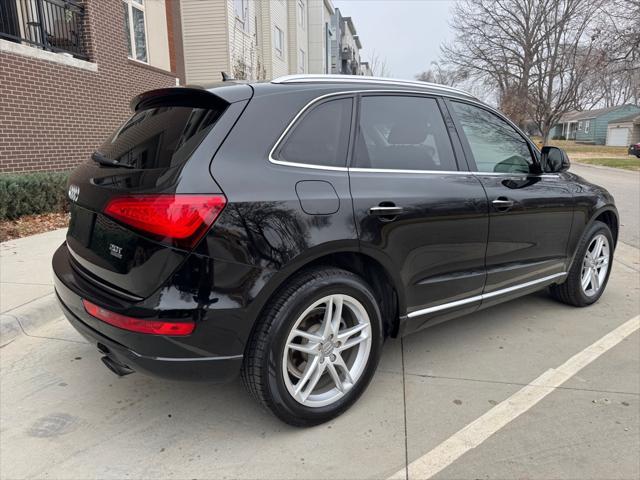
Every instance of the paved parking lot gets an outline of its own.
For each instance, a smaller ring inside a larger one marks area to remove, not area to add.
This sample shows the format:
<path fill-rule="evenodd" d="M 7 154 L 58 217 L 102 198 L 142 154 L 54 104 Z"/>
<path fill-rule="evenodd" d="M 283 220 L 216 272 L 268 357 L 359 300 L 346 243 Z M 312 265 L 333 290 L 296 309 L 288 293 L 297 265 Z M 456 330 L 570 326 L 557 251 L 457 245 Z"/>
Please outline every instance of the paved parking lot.
<path fill-rule="evenodd" d="M 99 353 L 61 319 L 33 331 L 0 349 L 0 478 L 372 478 L 403 477 L 408 462 L 410 478 L 425 478 L 424 459 L 432 459 L 442 442 L 455 441 L 468 425 L 495 430 L 496 422 L 484 421 L 500 408 L 517 406 L 513 396 L 549 370 L 562 373 L 565 362 L 640 314 L 640 251 L 628 243 L 620 243 L 608 289 L 598 304 L 583 310 L 558 304 L 542 292 L 387 343 L 382 362 L 369 390 L 351 410 L 331 423 L 305 430 L 286 426 L 260 409 L 244 392 L 239 381 L 223 386 L 169 382 L 139 375 L 117 378 L 99 363 Z M 640 334 L 637 329 L 574 374 L 540 400 L 509 421 L 476 445 L 464 445 L 462 456 L 440 460 L 444 466 L 434 478 L 639 478 L 640 470 Z M 624 233 L 624 239 L 633 238 L 634 232 Z"/>

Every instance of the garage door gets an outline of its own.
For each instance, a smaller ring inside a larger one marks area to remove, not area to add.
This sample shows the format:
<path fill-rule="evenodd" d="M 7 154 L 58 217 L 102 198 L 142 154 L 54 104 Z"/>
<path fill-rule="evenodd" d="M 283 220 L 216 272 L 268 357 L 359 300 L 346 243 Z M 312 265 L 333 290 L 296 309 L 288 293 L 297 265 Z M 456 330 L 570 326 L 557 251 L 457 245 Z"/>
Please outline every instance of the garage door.
<path fill-rule="evenodd" d="M 608 134 L 607 145 L 614 146 L 626 146 L 628 141 L 629 133 L 629 128 L 609 128 Z"/>

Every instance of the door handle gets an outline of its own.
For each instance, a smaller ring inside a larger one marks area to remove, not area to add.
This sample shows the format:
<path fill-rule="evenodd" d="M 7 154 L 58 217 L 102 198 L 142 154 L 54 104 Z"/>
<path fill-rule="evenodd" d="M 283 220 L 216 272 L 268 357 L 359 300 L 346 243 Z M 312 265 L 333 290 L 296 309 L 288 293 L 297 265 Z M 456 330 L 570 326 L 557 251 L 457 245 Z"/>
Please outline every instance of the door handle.
<path fill-rule="evenodd" d="M 384 217 L 391 217 L 396 216 L 400 214 L 404 211 L 403 207 L 397 206 L 377 206 L 369 208 L 369 214 Z"/>
<path fill-rule="evenodd" d="M 515 202 L 505 197 L 498 197 L 498 198 L 492 201 L 492 204 L 497 210 L 502 211 L 506 211 L 510 209 L 514 206 Z"/>

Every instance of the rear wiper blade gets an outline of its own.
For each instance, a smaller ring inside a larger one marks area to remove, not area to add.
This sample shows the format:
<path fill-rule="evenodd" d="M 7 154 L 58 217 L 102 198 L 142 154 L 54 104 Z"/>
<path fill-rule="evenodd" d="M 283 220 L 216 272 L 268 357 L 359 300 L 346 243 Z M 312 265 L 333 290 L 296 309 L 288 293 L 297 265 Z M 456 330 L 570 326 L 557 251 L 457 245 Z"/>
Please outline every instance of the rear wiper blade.
<path fill-rule="evenodd" d="M 96 151 L 92 153 L 91 159 L 102 165 L 117 167 L 130 168 L 134 168 L 132 165 L 121 163 L 119 161 L 109 158 L 100 152 Z"/>

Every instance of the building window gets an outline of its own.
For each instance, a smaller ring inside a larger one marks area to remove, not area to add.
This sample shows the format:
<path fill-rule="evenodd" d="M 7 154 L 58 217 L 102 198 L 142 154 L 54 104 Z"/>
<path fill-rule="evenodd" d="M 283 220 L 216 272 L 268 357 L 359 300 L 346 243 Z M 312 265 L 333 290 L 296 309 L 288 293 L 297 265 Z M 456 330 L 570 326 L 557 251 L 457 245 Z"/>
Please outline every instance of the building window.
<path fill-rule="evenodd" d="M 582 121 L 579 121 L 578 124 L 578 131 L 582 131 Z"/>
<path fill-rule="evenodd" d="M 274 26 L 274 47 L 277 54 L 281 57 L 283 56 L 284 46 L 284 32 L 279 28 L 280 27 Z"/>
<path fill-rule="evenodd" d="M 238 22 L 242 24 L 243 30 L 248 30 L 248 24 L 247 20 L 248 14 L 248 0 L 234 0 L 234 7 L 235 17 Z"/>
<path fill-rule="evenodd" d="M 306 21 L 305 20 L 305 5 L 303 1 L 299 0 L 298 3 L 298 23 L 301 28 L 304 29 Z"/>
<path fill-rule="evenodd" d="M 123 0 L 123 4 L 125 12 L 125 32 L 127 40 L 128 54 L 130 58 L 147 63 L 148 59 L 147 54 L 147 42 L 145 13 L 144 0 Z"/>
<path fill-rule="evenodd" d="M 589 133 L 590 125 L 590 120 L 586 120 L 585 123 L 585 134 L 587 134 Z"/>
<path fill-rule="evenodd" d="M 305 73 L 306 69 L 306 55 L 304 50 L 300 49 L 298 53 L 298 73 Z"/>

